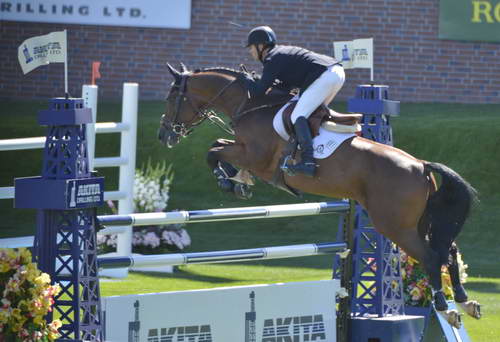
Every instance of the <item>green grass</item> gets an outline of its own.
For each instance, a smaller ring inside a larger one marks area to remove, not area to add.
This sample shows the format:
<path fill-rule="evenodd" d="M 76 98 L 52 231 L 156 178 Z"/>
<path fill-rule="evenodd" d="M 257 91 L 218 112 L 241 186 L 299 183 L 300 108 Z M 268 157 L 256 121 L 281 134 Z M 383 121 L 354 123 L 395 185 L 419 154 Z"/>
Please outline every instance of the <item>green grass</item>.
<path fill-rule="evenodd" d="M 466 286 L 471 297 L 483 302 L 484 318 L 479 321 L 465 318 L 465 324 L 473 341 L 494 341 L 500 334 L 500 301 L 500 272 L 498 228 L 500 224 L 500 143 L 500 105 L 402 104 L 400 117 L 392 118 L 395 145 L 422 159 L 444 163 L 459 172 L 479 190 L 481 203 L 476 206 L 459 239 L 470 278 Z M 254 197 L 249 201 L 238 200 L 219 192 L 205 162 L 206 150 L 216 138 L 226 136 L 219 129 L 208 124 L 198 127 L 195 132 L 174 149 L 166 149 L 157 142 L 156 133 L 160 115 L 164 110 L 162 102 L 140 102 L 137 161 L 138 167 L 149 158 L 171 162 L 175 175 L 168 209 L 201 209 L 326 200 L 316 196 L 307 196 L 301 201 L 259 182 L 254 190 Z M 152 292 L 287 281 L 327 279 L 331 276 L 331 257 L 323 257 L 278 260 L 259 263 L 243 263 L 223 265 L 190 265 L 171 275 L 132 273 L 126 280 L 102 282 L 102 295 Z M 299 218 L 202 224 L 188 226 L 193 243 L 188 251 L 205 251 L 327 241 L 334 240 L 337 224 L 336 216 L 325 215 L 312 218 Z M 46 101 L 30 102 L 0 102 L 2 125 L 0 139 L 43 135 L 45 130 L 36 124 L 36 112 L 47 107 Z M 41 150 L 15 152 L 3 152 L 0 167 L 0 186 L 12 185 L 12 176 L 31 176 L 40 174 L 41 162 Z M 12 210 L 12 201 L 1 201 L 0 237 L 34 234 L 34 212 L 27 210 Z M 97 139 L 97 156 L 112 156 L 119 154 L 119 140 L 117 135 L 99 135 Z M 119 121 L 121 111 L 119 103 L 99 103 L 99 121 Z M 102 169 L 107 189 L 115 189 L 117 184 L 117 170 Z M 333 106 L 339 111 L 345 111 L 345 104 Z"/>

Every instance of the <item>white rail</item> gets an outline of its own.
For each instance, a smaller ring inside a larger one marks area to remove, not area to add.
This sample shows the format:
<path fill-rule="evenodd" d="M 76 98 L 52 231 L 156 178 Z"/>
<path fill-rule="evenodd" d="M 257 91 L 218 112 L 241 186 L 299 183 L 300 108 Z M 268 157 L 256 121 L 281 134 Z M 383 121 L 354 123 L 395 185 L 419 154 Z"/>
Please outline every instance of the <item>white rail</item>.
<path fill-rule="evenodd" d="M 0 140 L 0 151 L 26 150 L 31 149 L 42 149 L 45 145 L 46 137 L 42 136 L 40 137 L 20 138 Z M 106 123 L 97 123 L 95 131 L 97 134 L 110 133 L 119 133 L 130 130 L 130 125 L 125 123 L 104 122 Z"/>

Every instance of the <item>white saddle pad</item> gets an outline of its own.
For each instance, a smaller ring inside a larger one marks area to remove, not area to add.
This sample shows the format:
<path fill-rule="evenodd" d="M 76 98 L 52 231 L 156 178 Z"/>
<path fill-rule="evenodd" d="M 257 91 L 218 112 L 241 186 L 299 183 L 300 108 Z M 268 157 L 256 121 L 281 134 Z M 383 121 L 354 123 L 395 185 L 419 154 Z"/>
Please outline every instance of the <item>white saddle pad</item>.
<path fill-rule="evenodd" d="M 352 133 L 342 133 L 332 132 L 320 127 L 319 130 L 319 135 L 313 139 L 314 158 L 319 159 L 323 159 L 328 157 L 340 146 L 342 142 L 356 135 Z M 286 132 L 283 122 L 282 115 L 284 109 L 288 106 L 288 102 L 278 111 L 274 118 L 273 122 L 273 126 L 278 135 L 286 141 L 288 141 L 290 137 Z"/>

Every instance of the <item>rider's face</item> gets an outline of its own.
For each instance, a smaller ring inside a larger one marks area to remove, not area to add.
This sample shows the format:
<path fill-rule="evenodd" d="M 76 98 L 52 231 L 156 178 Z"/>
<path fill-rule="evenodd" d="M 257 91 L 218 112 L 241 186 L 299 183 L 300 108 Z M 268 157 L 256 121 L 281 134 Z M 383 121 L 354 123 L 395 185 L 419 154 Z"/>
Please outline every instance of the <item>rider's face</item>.
<path fill-rule="evenodd" d="M 254 60 L 259 61 L 257 47 L 256 49 L 256 45 L 250 45 L 248 48 L 248 50 L 250 54 Z"/>

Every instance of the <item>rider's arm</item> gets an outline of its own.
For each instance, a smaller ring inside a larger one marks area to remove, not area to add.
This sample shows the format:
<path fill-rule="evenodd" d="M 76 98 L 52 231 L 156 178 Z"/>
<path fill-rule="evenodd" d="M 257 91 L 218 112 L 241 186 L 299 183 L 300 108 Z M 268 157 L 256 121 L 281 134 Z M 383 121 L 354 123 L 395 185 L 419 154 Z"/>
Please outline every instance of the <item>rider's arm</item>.
<path fill-rule="evenodd" d="M 261 79 L 257 80 L 247 78 L 247 86 L 251 97 L 261 96 L 266 94 L 267 90 L 272 87 L 273 83 L 277 77 L 279 69 L 277 64 L 270 61 L 264 67 Z"/>

